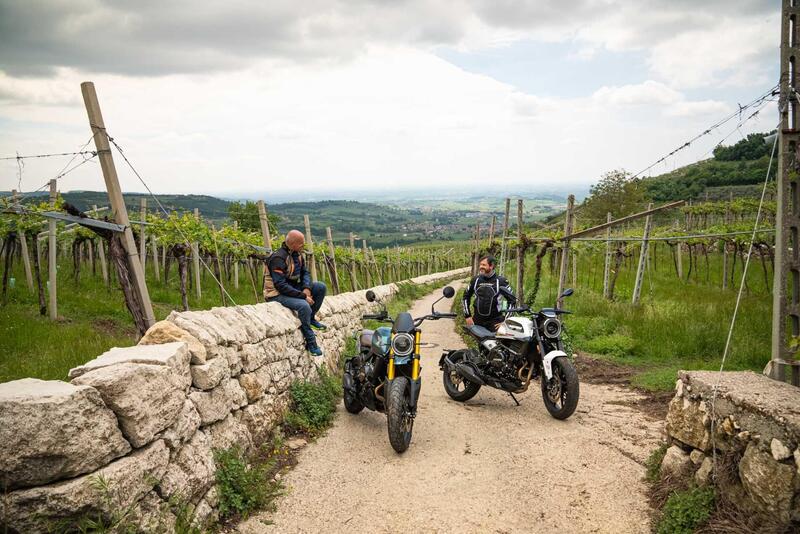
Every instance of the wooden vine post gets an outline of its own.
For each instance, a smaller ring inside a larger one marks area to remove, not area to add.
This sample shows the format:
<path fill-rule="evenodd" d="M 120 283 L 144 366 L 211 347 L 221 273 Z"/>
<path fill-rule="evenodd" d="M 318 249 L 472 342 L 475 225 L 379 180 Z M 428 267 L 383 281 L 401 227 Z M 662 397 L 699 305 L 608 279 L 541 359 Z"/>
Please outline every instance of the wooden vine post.
<path fill-rule="evenodd" d="M 611 242 L 611 227 L 609 226 L 606 230 L 606 243 L 604 267 L 603 288 L 603 294 L 604 298 L 608 299 L 610 298 L 609 287 L 609 280 L 611 268 L 612 247 Z M 607 223 L 612 223 L 612 215 L 609 211 L 607 214 Z"/>
<path fill-rule="evenodd" d="M 331 227 L 327 227 L 326 232 L 327 242 L 329 250 L 329 260 L 327 263 L 330 275 L 333 292 L 333 294 L 340 294 L 340 289 L 335 258 L 335 248 L 333 243 Z"/>
<path fill-rule="evenodd" d="M 491 249 L 494 242 L 495 231 L 496 221 L 496 215 L 492 215 L 492 219 L 490 227 L 489 238 L 489 248 Z"/>
<path fill-rule="evenodd" d="M 17 233 L 20 243 L 22 254 L 24 268 L 28 290 L 32 292 L 34 290 L 33 279 L 30 262 L 30 256 L 27 243 L 27 239 L 24 232 L 18 231 Z M 16 206 L 18 197 L 16 188 L 12 192 L 12 203 Z"/>
<path fill-rule="evenodd" d="M 478 271 L 479 264 L 480 258 L 480 222 L 476 223 L 475 236 L 473 257 L 472 268 L 471 272 L 473 276 L 477 275 Z"/>
<path fill-rule="evenodd" d="M 57 239 L 56 230 L 57 228 L 55 219 L 48 219 L 48 267 L 49 285 L 48 289 L 49 297 L 49 316 L 51 320 L 57 320 L 58 315 L 57 310 Z M 54 209 L 57 201 L 57 196 L 56 179 L 51 179 L 49 185 L 49 191 L 50 207 Z"/>
<path fill-rule="evenodd" d="M 504 274 L 505 270 L 505 264 L 507 260 L 507 252 L 508 234 L 510 211 L 510 198 L 505 198 L 505 213 L 501 246 L 500 264 L 500 268 L 499 270 L 500 274 Z"/>
<path fill-rule="evenodd" d="M 103 279 L 105 285 L 108 286 L 109 282 L 107 265 L 106 263 L 104 239 L 98 240 L 97 251 L 100 262 L 101 272 Z M 96 214 L 98 210 L 96 205 L 93 205 L 93 212 Z"/>
<path fill-rule="evenodd" d="M 201 287 L 200 268 L 199 245 L 197 242 L 191 243 L 191 247 L 193 266 L 193 276 L 196 296 L 199 301 L 202 295 Z M 200 220 L 199 208 L 194 208 L 194 216 L 196 220 Z"/>
<path fill-rule="evenodd" d="M 141 319 L 144 324 L 140 324 L 135 310 L 131 309 L 132 314 L 141 334 L 155 323 L 154 315 L 141 263 L 138 259 L 137 249 L 118 179 L 102 115 L 93 82 L 83 82 L 81 87 L 90 125 L 93 132 L 95 145 L 106 185 L 112 211 L 112 215 L 116 223 L 125 227 L 120 240 L 127 257 L 127 265 L 129 270 L 133 296 L 137 300 L 142 315 Z M 55 233 L 51 230 L 51 240 L 55 241 Z M 56 249 L 52 247 L 51 255 Z M 54 189 L 54 182 L 50 188 Z"/>
<path fill-rule="evenodd" d="M 563 304 L 563 299 L 561 295 L 565 288 L 567 276 L 567 272 L 571 240 L 569 237 L 573 232 L 574 203 L 575 199 L 574 195 L 569 195 L 567 205 L 565 226 L 563 246 L 561 256 L 559 275 L 559 282 L 558 286 L 556 308 L 562 308 Z"/>
<path fill-rule="evenodd" d="M 351 287 L 353 291 L 358 290 L 357 277 L 356 272 L 355 247 L 354 243 L 355 239 L 353 232 L 349 232 L 349 236 L 351 259 L 349 263 L 349 267 L 351 283 Z"/>
<path fill-rule="evenodd" d="M 316 262 L 313 246 L 313 241 L 311 231 L 309 216 L 304 214 L 305 236 L 308 251 L 306 252 L 307 262 L 310 266 L 310 271 L 313 283 L 318 281 Z"/>
<path fill-rule="evenodd" d="M 523 199 L 518 199 L 517 213 L 518 233 L 517 256 L 516 274 L 517 294 L 518 301 L 520 305 L 524 305 L 525 292 L 524 291 L 524 260 L 525 248 L 523 242 L 524 223 L 523 222 Z"/>
<path fill-rule="evenodd" d="M 641 245 L 640 254 L 632 300 L 632 304 L 636 305 L 639 301 L 641 293 L 641 288 L 648 255 L 649 239 L 651 228 L 652 215 L 648 215 L 645 220 L 644 232 Z M 653 210 L 653 205 L 651 202 L 648 206 L 648 211 Z"/>

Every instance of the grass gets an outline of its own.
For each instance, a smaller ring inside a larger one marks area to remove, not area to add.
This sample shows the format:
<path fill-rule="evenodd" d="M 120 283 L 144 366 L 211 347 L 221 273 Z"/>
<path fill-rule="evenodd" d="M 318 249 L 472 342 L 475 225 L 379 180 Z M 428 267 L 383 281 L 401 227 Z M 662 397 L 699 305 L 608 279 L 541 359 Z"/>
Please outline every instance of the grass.
<path fill-rule="evenodd" d="M 577 282 L 574 295 L 565 300 L 565 307 L 575 313 L 565 318 L 566 327 L 577 350 L 591 353 L 600 357 L 639 368 L 640 372 L 634 379 L 634 385 L 651 390 L 664 390 L 673 388 L 678 369 L 718 369 L 724 349 L 736 298 L 736 289 L 721 290 L 722 257 L 718 254 L 710 255 L 708 272 L 704 259 L 689 281 L 677 279 L 667 245 L 659 244 L 657 253 L 660 263 L 653 262 L 653 269 L 646 271 L 640 305 L 631 305 L 631 299 L 638 256 L 622 267 L 616 285 L 614 302 L 602 298 L 604 252 L 580 251 Z M 761 370 L 770 359 L 771 327 L 771 291 L 766 285 L 760 261 L 754 258 L 748 276 L 749 291 L 744 292 L 725 370 Z M 545 261 L 542 270 L 542 282 L 534 307 L 552 306 L 556 298 L 557 276 Z M 526 273 L 526 287 L 532 286 L 534 271 L 530 267 Z M 741 278 L 741 266 L 737 263 L 736 286 Z M 514 266 L 510 263 L 506 271 L 512 272 Z"/>
<path fill-rule="evenodd" d="M 73 280 L 71 260 L 60 258 L 58 274 L 58 321 L 54 322 L 38 313 L 38 296 L 28 291 L 20 262 L 15 262 L 10 277 L 15 278 L 15 288 L 9 288 L 4 303 L 0 303 L 0 382 L 30 377 L 48 380 L 65 380 L 70 369 L 96 357 L 112 347 L 133 346 L 137 340 L 136 331 L 120 290 L 114 285 L 110 288 L 105 288 L 99 273 L 99 264 L 95 277 L 85 265 L 78 283 Z M 163 319 L 172 311 L 181 308 L 177 268 L 174 264 L 170 270 L 170 280 L 168 284 L 155 279 L 151 261 L 147 268 L 148 287 L 156 319 Z M 190 309 L 207 309 L 222 305 L 220 292 L 209 272 L 202 272 L 202 297 L 198 299 L 192 289 L 187 290 Z M 252 283 L 245 269 L 240 269 L 240 285 L 238 290 L 233 288 L 233 281 L 223 280 L 226 290 L 237 304 L 254 304 L 262 300 L 254 291 Z M 434 285 L 418 286 L 403 284 L 398 295 L 389 306 L 392 313 L 407 307 L 415 300 L 433 289 Z"/>
<path fill-rule="evenodd" d="M 137 338 L 136 331 L 120 290 L 116 287 L 105 288 L 99 273 L 93 277 L 85 266 L 78 283 L 73 280 L 71 263 L 63 258 L 59 263 L 58 286 L 58 309 L 59 321 L 54 322 L 38 313 L 38 297 L 27 289 L 21 265 L 17 261 L 10 276 L 15 278 L 15 288 L 8 288 L 5 303 L 0 304 L 0 382 L 29 377 L 51 380 L 64 380 L 70 368 L 84 363 L 112 347 L 135 345 Z M 148 270 L 148 285 L 156 319 L 164 319 L 173 309 L 180 309 L 180 294 L 178 289 L 177 268 L 170 269 L 171 281 L 166 286 L 162 280 L 155 280 L 151 265 Z M 188 292 L 190 309 L 207 309 L 221 304 L 219 289 L 207 272 L 201 284 L 203 296 L 198 300 L 192 291 Z M 256 300 L 248 275 L 240 270 L 240 289 L 234 291 L 232 281 L 226 288 L 237 303 L 255 304 Z"/>

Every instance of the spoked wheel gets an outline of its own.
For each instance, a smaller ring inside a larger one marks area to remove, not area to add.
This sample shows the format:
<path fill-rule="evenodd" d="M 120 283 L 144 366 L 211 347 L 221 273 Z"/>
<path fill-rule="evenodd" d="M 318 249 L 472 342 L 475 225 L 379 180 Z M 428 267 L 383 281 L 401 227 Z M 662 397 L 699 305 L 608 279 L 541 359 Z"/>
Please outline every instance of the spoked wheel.
<path fill-rule="evenodd" d="M 387 422 L 389 438 L 391 445 L 396 452 L 401 453 L 405 451 L 409 446 L 412 435 L 414 419 L 411 415 L 408 404 L 409 384 L 408 379 L 404 377 L 398 377 L 393 380 L 387 396 Z"/>
<path fill-rule="evenodd" d="M 481 385 L 469 381 L 454 370 L 449 370 L 446 366 L 443 372 L 443 383 L 446 393 L 453 399 L 460 402 L 464 402 L 475 396 L 480 389 Z M 457 363 L 463 360 L 464 356 L 464 351 L 459 351 L 452 354 L 450 358 L 453 363 Z"/>
<path fill-rule="evenodd" d="M 541 379 L 542 394 L 545 405 L 548 411 L 554 418 L 562 420 L 571 416 L 576 409 L 579 397 L 579 385 L 577 373 L 569 360 L 563 357 L 553 359 L 552 366 L 553 377 L 549 381 L 543 373 Z"/>

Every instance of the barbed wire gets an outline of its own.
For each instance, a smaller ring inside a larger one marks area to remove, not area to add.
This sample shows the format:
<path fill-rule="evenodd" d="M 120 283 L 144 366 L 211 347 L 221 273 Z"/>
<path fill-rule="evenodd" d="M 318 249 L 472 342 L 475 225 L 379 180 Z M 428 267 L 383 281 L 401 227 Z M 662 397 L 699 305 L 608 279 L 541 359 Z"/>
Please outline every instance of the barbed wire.
<path fill-rule="evenodd" d="M 96 151 L 86 151 L 82 149 L 80 151 L 74 152 L 69 152 L 46 154 L 26 155 L 20 156 L 17 152 L 17 156 L 8 156 L 0 157 L 0 161 L 3 160 L 15 160 L 19 161 L 29 159 L 37 159 L 42 158 L 57 157 L 74 156 L 81 155 L 96 154 Z"/>

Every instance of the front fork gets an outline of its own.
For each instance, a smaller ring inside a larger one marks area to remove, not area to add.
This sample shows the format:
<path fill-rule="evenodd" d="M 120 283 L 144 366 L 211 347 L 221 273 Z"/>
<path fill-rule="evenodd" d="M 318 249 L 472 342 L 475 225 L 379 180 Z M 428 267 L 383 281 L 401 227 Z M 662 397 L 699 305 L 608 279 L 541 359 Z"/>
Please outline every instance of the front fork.
<path fill-rule="evenodd" d="M 421 379 L 420 375 L 421 371 L 420 356 L 420 332 L 418 329 L 415 334 L 415 349 L 410 363 L 411 369 L 409 380 L 409 389 L 408 406 L 412 417 L 416 415 L 418 400 L 421 389 Z M 394 355 L 390 352 L 390 356 L 387 367 L 387 381 L 389 388 L 395 378 L 396 370 Z"/>

